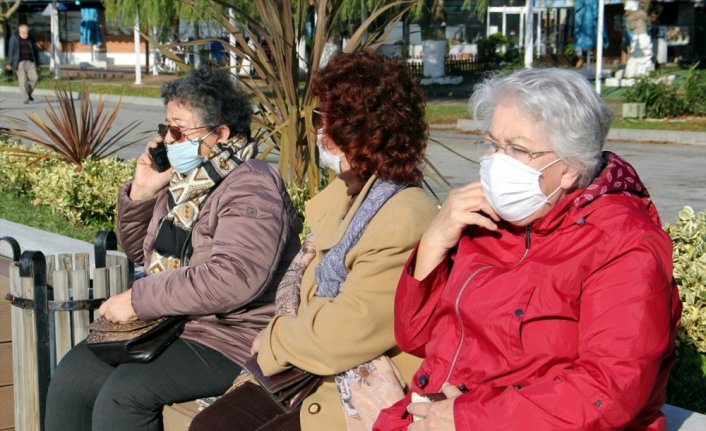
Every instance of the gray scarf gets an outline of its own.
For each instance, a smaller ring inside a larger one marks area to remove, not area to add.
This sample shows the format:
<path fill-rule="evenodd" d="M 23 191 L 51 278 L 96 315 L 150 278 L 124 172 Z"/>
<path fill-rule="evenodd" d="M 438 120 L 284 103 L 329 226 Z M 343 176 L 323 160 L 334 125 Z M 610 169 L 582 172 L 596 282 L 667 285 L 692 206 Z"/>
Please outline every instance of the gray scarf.
<path fill-rule="evenodd" d="M 376 179 L 358 210 L 351 221 L 341 241 L 329 250 L 317 266 L 315 272 L 315 278 L 318 286 L 315 296 L 326 297 L 337 297 L 341 285 L 347 276 L 348 272 L 345 267 L 344 261 L 347 253 L 359 240 L 365 228 L 369 222 L 388 199 L 407 186 L 407 184 L 398 184 L 388 181 Z"/>

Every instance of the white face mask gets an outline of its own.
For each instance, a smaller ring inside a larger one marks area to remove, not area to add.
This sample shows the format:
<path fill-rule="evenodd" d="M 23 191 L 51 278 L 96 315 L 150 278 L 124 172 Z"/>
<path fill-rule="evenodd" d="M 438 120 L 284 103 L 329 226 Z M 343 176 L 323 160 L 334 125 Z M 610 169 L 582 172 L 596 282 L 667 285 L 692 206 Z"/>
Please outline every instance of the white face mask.
<path fill-rule="evenodd" d="M 513 158 L 501 153 L 497 153 L 480 159 L 480 174 L 482 187 L 492 208 L 502 219 L 512 222 L 519 221 L 533 214 L 546 204 L 553 195 L 561 189 L 560 185 L 549 196 L 545 196 L 540 187 L 539 181 L 542 171 L 560 160 L 560 158 L 537 170 Z"/>
<path fill-rule="evenodd" d="M 323 135 L 324 137 L 323 129 L 317 129 L 317 144 L 319 151 L 319 160 L 322 167 L 328 168 L 334 171 L 336 175 L 340 175 L 340 161 L 344 154 L 337 156 L 333 154 L 326 150 L 323 144 Z"/>

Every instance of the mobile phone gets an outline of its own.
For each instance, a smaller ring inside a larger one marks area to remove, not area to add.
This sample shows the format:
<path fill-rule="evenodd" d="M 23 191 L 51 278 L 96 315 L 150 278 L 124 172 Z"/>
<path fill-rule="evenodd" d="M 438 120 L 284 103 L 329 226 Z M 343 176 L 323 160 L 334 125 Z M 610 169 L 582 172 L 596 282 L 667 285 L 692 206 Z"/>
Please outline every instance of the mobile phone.
<path fill-rule="evenodd" d="M 165 143 L 161 141 L 156 147 L 147 149 L 152 159 L 154 168 L 159 172 L 163 172 L 170 168 L 171 165 L 167 156 L 167 149 Z"/>

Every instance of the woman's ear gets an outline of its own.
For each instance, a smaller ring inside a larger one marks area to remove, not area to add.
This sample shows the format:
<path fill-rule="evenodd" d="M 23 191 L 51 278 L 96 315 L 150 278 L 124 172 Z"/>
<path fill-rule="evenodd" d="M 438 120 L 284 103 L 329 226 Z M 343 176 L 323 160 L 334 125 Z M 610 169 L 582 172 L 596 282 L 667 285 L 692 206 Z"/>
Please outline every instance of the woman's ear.
<path fill-rule="evenodd" d="M 217 142 L 224 142 L 228 140 L 230 136 L 230 129 L 227 125 L 221 125 L 216 129 L 217 139 L 218 137 Z"/>
<path fill-rule="evenodd" d="M 581 172 L 580 168 L 571 164 L 565 163 L 562 166 L 562 171 L 560 183 L 562 189 L 567 190 L 574 188 L 576 184 Z"/>

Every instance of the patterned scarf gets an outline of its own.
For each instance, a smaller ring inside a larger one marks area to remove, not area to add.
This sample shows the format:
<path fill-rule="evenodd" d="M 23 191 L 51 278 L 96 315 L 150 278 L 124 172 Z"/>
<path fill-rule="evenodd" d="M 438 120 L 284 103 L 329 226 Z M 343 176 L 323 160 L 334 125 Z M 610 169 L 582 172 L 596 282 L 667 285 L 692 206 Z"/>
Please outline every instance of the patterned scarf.
<path fill-rule="evenodd" d="M 231 172 L 240 164 L 254 156 L 258 150 L 255 143 L 244 136 L 238 135 L 226 142 L 219 143 L 212 149 L 206 161 L 187 175 L 183 175 L 174 171 L 170 180 L 168 192 L 168 205 L 169 211 L 160 223 L 160 227 L 152 247 L 151 259 L 148 270 L 149 274 L 154 274 L 188 265 L 191 231 L 194 224 L 198 219 L 202 204 L 212 190 Z"/>

